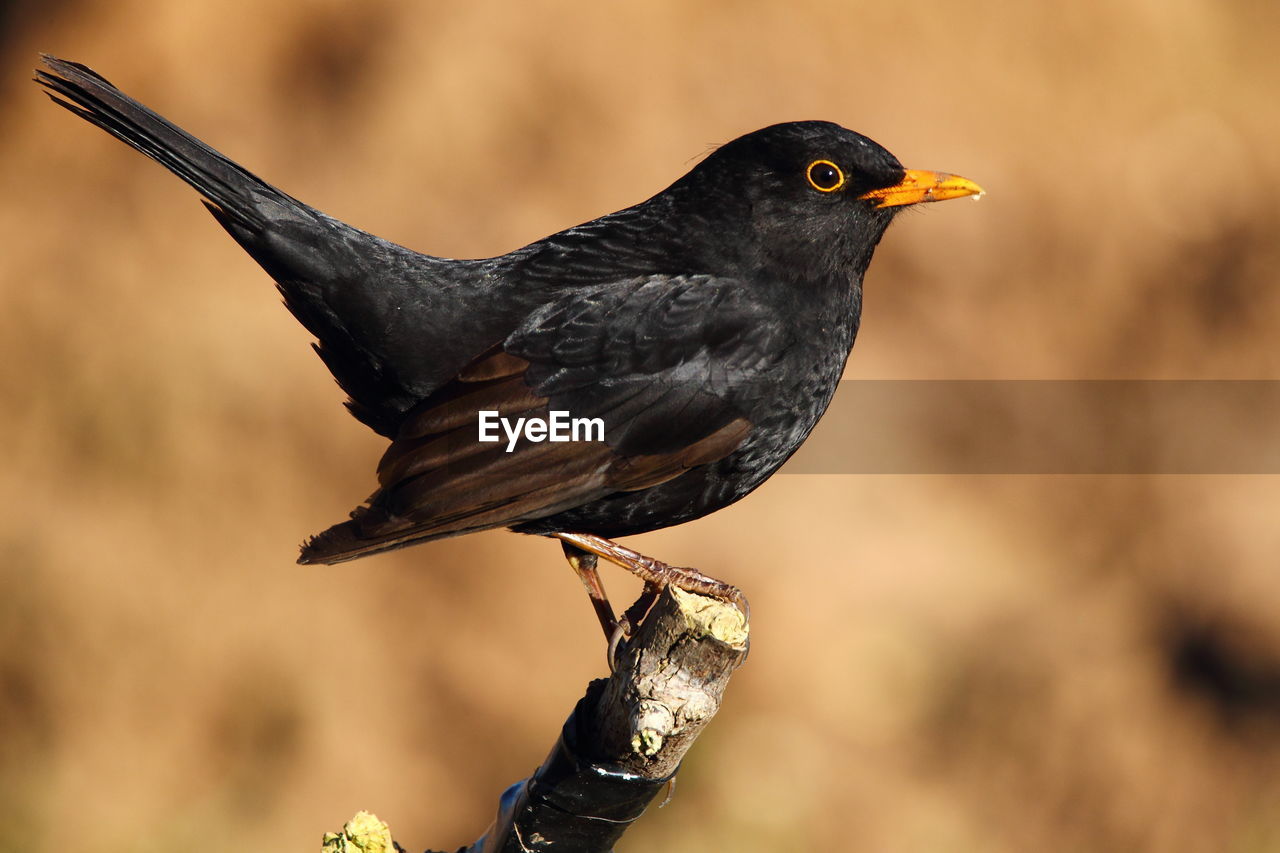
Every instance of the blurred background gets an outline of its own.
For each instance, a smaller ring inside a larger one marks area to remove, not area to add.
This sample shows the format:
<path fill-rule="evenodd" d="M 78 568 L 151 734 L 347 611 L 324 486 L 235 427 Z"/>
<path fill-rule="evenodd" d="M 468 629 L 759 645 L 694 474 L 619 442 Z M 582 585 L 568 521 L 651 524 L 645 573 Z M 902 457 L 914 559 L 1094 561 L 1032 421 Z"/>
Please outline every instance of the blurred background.
<path fill-rule="evenodd" d="M 434 255 L 489 256 L 645 198 L 683 174 L 710 146 L 778 120 L 827 118 L 872 136 L 910 166 L 958 172 L 986 187 L 981 204 L 929 205 L 891 228 L 867 277 L 863 327 L 847 377 L 870 379 L 1280 379 L 1279 5 L 1261 0 L 1122 0 L 1106 3 L 543 2 L 10 0 L 0 6 L 0 315 L 0 826 L 0 851 L 220 851 L 248 846 L 307 851 L 361 807 L 378 812 L 409 851 L 470 843 L 491 821 L 499 792 L 539 764 L 586 683 L 607 669 L 595 617 L 554 543 L 495 531 L 337 567 L 296 567 L 297 543 L 342 517 L 370 491 L 381 441 L 344 413 L 340 394 L 265 276 L 215 224 L 183 183 L 123 145 L 50 104 L 29 80 L 39 50 L 82 62 L 291 194 L 359 227 Z M 1264 476 L 780 476 L 730 510 L 627 544 L 740 584 L 753 601 L 754 648 L 715 722 L 691 752 L 672 801 L 629 832 L 622 850 L 1280 851 L 1280 481 Z M 637 590 L 618 570 L 605 577 L 619 603 Z"/>

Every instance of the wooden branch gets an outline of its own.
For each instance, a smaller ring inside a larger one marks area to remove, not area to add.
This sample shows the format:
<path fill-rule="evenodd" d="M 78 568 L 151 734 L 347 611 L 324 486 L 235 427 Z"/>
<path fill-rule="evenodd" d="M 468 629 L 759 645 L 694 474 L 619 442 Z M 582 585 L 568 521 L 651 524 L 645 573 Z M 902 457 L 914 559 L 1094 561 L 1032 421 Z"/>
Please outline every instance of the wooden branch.
<path fill-rule="evenodd" d="M 514 785 L 501 796 L 497 818 L 486 834 L 462 853 L 522 853 L 545 850 L 606 853 L 674 777 L 685 754 L 719 708 L 730 675 L 746 659 L 749 628 L 746 615 L 733 604 L 669 587 L 662 591 L 629 640 L 620 645 L 615 658 L 616 669 L 609 678 L 592 682 L 565 724 L 545 763 L 528 779 Z"/>
<path fill-rule="evenodd" d="M 666 779 L 675 773 L 687 750 L 719 709 L 730 675 L 747 657 L 748 627 L 746 615 L 731 603 L 667 587 L 639 627 L 631 642 L 618 650 L 615 673 L 608 679 L 592 720 L 598 727 L 597 755 L 626 772 L 651 779 Z"/>

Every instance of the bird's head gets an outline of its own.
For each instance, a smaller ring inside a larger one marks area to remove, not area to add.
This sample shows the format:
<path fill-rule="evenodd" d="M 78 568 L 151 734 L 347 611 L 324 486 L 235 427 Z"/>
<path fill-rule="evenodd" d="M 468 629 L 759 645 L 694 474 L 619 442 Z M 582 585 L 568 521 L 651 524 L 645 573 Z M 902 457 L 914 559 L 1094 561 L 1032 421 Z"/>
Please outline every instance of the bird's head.
<path fill-rule="evenodd" d="M 895 214 L 912 204 L 981 195 L 982 189 L 972 181 L 944 173 L 905 169 L 892 153 L 866 137 L 830 122 L 809 121 L 777 124 L 740 137 L 716 149 L 673 188 L 693 190 L 682 195 L 698 209 L 690 211 L 715 228 L 733 228 L 740 233 L 715 241 L 723 246 L 736 246 L 744 255 L 738 262 L 782 268 L 797 276 L 828 275 L 860 277 L 870 260 L 871 253 Z"/>

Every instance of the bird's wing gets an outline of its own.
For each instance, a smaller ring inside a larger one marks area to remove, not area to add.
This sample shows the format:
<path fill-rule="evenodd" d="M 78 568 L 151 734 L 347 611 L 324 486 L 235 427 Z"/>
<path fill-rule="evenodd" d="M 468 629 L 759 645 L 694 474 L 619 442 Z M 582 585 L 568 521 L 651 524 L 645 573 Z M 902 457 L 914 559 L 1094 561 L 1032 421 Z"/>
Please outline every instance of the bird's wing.
<path fill-rule="evenodd" d="M 576 290 L 532 313 L 505 341 L 476 360 L 409 414 L 378 467 L 381 487 L 348 521 L 320 534 L 303 547 L 302 562 L 337 562 L 426 540 L 543 518 L 614 493 L 648 488 L 728 455 L 744 441 L 753 427 L 736 403 L 736 390 L 775 361 L 786 348 L 782 324 L 736 280 L 706 276 L 652 276 Z M 504 432 L 497 442 L 479 442 L 479 411 L 492 411 L 511 422 L 564 412 L 572 419 L 601 419 L 604 441 L 518 441 L 510 449 Z"/>

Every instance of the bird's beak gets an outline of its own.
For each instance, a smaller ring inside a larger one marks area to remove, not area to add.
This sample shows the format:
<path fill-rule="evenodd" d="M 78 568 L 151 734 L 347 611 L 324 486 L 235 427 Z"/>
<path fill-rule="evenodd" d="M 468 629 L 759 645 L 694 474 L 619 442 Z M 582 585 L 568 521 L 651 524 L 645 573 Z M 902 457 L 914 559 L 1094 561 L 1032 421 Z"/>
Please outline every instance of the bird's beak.
<path fill-rule="evenodd" d="M 890 207 L 945 200 L 973 195 L 977 200 L 984 192 L 981 187 L 967 179 L 946 173 L 918 170 L 906 170 L 903 180 L 897 184 L 865 193 L 860 198 L 874 201 L 876 207 Z"/>

